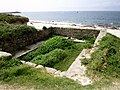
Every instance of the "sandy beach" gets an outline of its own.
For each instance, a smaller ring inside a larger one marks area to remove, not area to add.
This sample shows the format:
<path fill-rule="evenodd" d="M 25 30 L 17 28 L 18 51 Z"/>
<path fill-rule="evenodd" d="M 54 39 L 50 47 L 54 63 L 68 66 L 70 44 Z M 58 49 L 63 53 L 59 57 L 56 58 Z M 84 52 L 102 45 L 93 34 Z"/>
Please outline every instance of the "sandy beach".
<path fill-rule="evenodd" d="M 28 26 L 32 26 L 39 30 L 43 30 L 42 29 L 44 26 L 48 28 L 50 27 L 54 27 L 67 28 L 81 29 L 86 29 L 99 30 L 106 30 L 107 32 L 108 33 L 109 33 L 118 37 L 119 39 L 120 37 L 120 28 L 118 29 L 112 29 L 101 27 L 97 25 L 89 26 L 90 25 L 85 25 L 72 23 L 58 22 L 51 21 L 53 22 L 45 21 L 29 21 L 27 24 Z"/>
<path fill-rule="evenodd" d="M 99 27 L 96 25 L 93 26 L 87 25 L 78 24 L 72 23 L 58 22 L 54 22 L 40 21 L 31 21 L 27 23 L 28 26 L 32 26 L 36 28 L 37 29 L 42 29 L 43 27 L 44 26 L 48 28 L 51 27 L 57 27 L 66 28 L 70 28 L 83 29 L 94 29 L 92 30 L 97 29 L 95 30 L 101 29 L 105 29 L 101 27 Z"/>

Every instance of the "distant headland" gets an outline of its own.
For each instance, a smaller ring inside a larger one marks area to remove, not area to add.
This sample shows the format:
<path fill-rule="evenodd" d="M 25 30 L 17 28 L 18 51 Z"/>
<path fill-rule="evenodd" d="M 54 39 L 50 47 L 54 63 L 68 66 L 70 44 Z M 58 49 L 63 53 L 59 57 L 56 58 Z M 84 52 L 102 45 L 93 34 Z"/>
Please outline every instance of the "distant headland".
<path fill-rule="evenodd" d="M 7 14 L 18 13 L 22 13 L 18 11 L 13 11 L 15 12 L 0 12 L 0 14 Z"/>

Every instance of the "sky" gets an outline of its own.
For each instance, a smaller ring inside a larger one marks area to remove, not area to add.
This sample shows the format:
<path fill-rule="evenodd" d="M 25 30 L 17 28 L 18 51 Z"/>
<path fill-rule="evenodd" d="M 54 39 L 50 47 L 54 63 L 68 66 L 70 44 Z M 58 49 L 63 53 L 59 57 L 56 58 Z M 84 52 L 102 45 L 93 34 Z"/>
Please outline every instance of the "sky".
<path fill-rule="evenodd" d="M 17 11 L 24 12 L 39 11 L 120 11 L 120 0 L 0 0 L 0 12 Z"/>

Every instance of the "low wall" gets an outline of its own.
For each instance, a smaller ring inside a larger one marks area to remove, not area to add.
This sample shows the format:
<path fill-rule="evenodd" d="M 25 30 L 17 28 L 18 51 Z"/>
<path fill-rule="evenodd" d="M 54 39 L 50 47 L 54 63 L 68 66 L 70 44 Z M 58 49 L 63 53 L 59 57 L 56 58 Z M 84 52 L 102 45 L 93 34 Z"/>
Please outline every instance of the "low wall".
<path fill-rule="evenodd" d="M 87 36 L 85 37 L 89 36 L 93 36 L 97 37 L 100 31 L 98 30 L 85 29 L 81 29 L 67 28 L 61 28 L 55 27 L 57 28 L 50 28 L 54 34 L 65 36 L 70 37 L 83 36 Z"/>

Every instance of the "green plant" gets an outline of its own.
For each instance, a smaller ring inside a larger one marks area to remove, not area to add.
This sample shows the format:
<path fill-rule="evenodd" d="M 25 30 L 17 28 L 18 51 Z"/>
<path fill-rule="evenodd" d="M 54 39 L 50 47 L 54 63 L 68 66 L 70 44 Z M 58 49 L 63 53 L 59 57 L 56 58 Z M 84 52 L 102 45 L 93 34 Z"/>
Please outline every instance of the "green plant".
<path fill-rule="evenodd" d="M 41 65 L 52 67 L 61 60 L 62 60 L 67 56 L 65 52 L 66 51 L 64 51 L 60 49 L 56 49 L 44 55 L 38 55 L 37 57 L 33 58 L 32 62 L 36 63 L 37 64 L 43 64 Z"/>
<path fill-rule="evenodd" d="M 10 24 L 25 24 L 30 20 L 28 18 L 16 15 L 6 14 L 0 14 L 0 22 L 2 22 L 6 23 L 6 22 Z"/>
<path fill-rule="evenodd" d="M 46 30 L 48 28 L 44 26 L 43 25 L 43 30 Z"/>
<path fill-rule="evenodd" d="M 46 41 L 36 50 L 32 52 L 31 52 L 22 58 L 21 59 L 28 61 L 35 57 L 39 55 L 48 53 L 53 50 L 58 48 L 59 49 L 64 49 L 71 46 L 72 44 L 73 46 L 73 42 L 64 38 L 65 37 L 60 36 L 56 36 L 52 38 L 51 38 Z"/>
<path fill-rule="evenodd" d="M 22 63 L 18 60 L 12 59 L 5 57 L 0 57 L 0 67 L 1 69 L 6 68 L 8 68 L 20 65 Z"/>
<path fill-rule="evenodd" d="M 120 78 L 120 68 L 119 70 L 120 66 L 120 57 L 119 59 L 120 51 L 120 46 L 119 48 L 120 43 L 120 39 L 109 34 L 107 34 L 102 40 L 100 43 L 100 47 L 99 45 L 98 51 L 97 49 L 92 55 L 92 58 L 89 60 L 83 60 L 82 63 L 84 64 L 86 63 L 88 67 L 89 70 L 92 70 L 96 72 L 96 71 L 102 74 L 107 77 L 108 77 L 108 75 L 111 77 L 116 77 Z"/>
<path fill-rule="evenodd" d="M 24 47 L 24 46 L 30 44 L 28 43 L 33 43 L 34 41 L 35 40 L 31 38 L 31 34 L 32 35 L 35 37 L 37 30 L 34 28 L 29 26 L 23 25 L 18 25 L 8 24 L 0 23 L 0 49 L 1 47 L 3 51 L 12 52 L 20 49 Z M 10 47 L 12 48 L 9 48 Z"/>
<path fill-rule="evenodd" d="M 96 39 L 96 37 L 92 36 L 87 36 L 89 37 L 85 36 L 77 36 L 76 38 L 80 40 L 85 40 L 90 43 L 93 44 L 94 44 L 94 43 Z"/>

